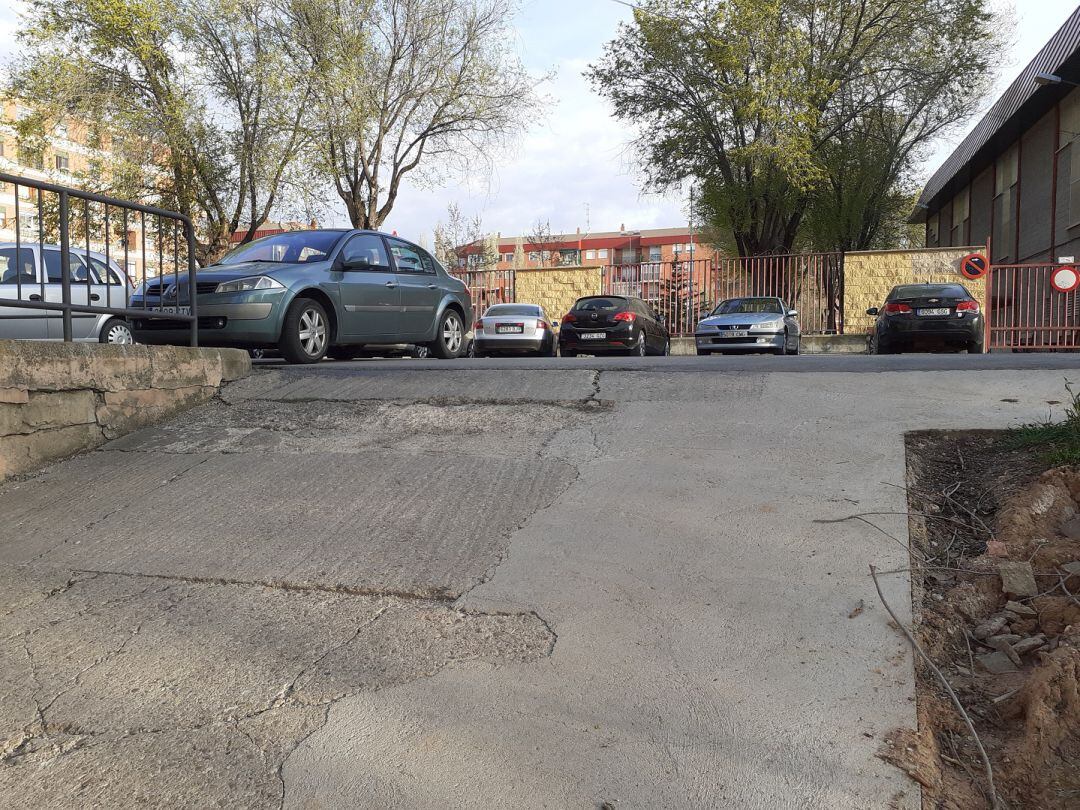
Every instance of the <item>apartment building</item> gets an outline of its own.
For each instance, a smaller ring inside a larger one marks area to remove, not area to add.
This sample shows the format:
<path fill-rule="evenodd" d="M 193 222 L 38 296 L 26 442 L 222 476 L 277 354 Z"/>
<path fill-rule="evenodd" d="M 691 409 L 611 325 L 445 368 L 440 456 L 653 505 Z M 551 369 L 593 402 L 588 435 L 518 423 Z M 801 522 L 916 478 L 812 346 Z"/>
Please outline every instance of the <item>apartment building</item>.
<path fill-rule="evenodd" d="M 16 123 L 33 113 L 31 109 L 11 99 L 1 99 L 0 104 L 0 172 L 76 188 L 84 186 L 84 179 L 99 168 L 102 159 L 108 157 L 108 138 L 102 137 L 85 123 L 73 119 L 62 121 L 45 140 L 45 147 L 41 150 L 30 150 L 20 145 L 17 136 Z M 112 233 L 108 251 L 122 268 L 126 262 L 126 274 L 135 281 L 158 275 L 161 271 L 150 220 L 144 240 L 141 219 L 132 216 L 125 233 Z M 15 241 L 17 227 L 22 240 L 37 241 L 39 237 L 39 203 L 36 190 L 23 186 L 18 186 L 16 203 L 16 187 L 9 183 L 0 183 L 0 241 Z M 91 234 L 90 250 L 105 252 L 104 234 L 96 238 Z M 166 259 L 167 270 L 171 272 L 171 266 Z"/>
<path fill-rule="evenodd" d="M 500 237 L 496 239 L 498 260 L 495 269 L 501 270 L 564 266 L 600 266 L 672 262 L 715 257 L 716 252 L 712 245 L 702 243 L 698 234 L 687 227 L 627 231 L 624 224 L 619 231 L 584 233 L 579 229 L 573 234 Z M 459 252 L 461 266 L 478 267 L 484 262 L 485 244 L 480 242 L 463 247 Z"/>

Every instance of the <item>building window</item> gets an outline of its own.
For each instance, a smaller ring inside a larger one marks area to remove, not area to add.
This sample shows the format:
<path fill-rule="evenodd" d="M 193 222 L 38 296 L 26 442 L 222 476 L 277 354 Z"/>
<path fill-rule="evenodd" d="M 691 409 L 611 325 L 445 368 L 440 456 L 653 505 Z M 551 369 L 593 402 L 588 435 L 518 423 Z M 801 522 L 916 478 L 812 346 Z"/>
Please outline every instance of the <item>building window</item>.
<path fill-rule="evenodd" d="M 597 257 L 597 252 L 594 248 L 593 250 L 589 250 L 585 251 L 585 258 L 588 260 L 595 260 Z"/>
<path fill-rule="evenodd" d="M 506 263 L 513 262 L 514 258 L 514 253 L 503 253 L 501 256 L 501 260 Z"/>
<path fill-rule="evenodd" d="M 994 243 L 1002 247 L 995 252 L 1002 258 L 1012 258 L 1016 237 L 1015 225 L 1018 172 L 1018 152 L 1015 144 L 998 159 L 996 167 L 994 207 L 995 218 L 993 236 Z"/>
<path fill-rule="evenodd" d="M 541 259 L 541 254 L 537 251 L 530 251 L 528 255 L 528 259 L 530 263 L 540 263 Z"/>
<path fill-rule="evenodd" d="M 70 166 L 69 155 L 62 153 L 57 153 L 54 157 L 54 165 L 56 170 L 66 172 L 69 170 Z"/>
<path fill-rule="evenodd" d="M 28 168 L 39 170 L 44 170 L 44 157 L 41 151 L 23 147 L 19 148 L 19 162 L 24 166 Z"/>
<path fill-rule="evenodd" d="M 597 259 L 608 259 L 608 249 L 599 249 L 597 252 Z"/>
<path fill-rule="evenodd" d="M 952 216 L 952 229 L 950 235 L 950 246 L 958 246 L 965 245 L 968 238 L 968 223 L 970 216 L 970 186 L 954 198 Z"/>
<path fill-rule="evenodd" d="M 660 262 L 662 259 L 662 250 L 661 246 L 658 245 L 649 247 L 649 262 Z"/>

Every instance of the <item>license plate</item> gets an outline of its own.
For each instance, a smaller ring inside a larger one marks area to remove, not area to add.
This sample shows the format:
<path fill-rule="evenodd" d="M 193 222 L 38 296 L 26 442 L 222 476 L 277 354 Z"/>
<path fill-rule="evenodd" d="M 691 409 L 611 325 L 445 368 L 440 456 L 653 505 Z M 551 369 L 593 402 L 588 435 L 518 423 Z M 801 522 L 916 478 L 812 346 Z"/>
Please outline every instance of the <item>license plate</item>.
<path fill-rule="evenodd" d="M 950 308 L 930 308 L 926 309 L 919 309 L 917 312 L 918 316 L 940 316 L 949 315 L 951 311 Z"/>
<path fill-rule="evenodd" d="M 748 337 L 748 331 L 737 330 L 733 331 L 724 332 L 723 335 L 724 337 L 737 338 L 743 338 Z"/>
<path fill-rule="evenodd" d="M 169 314 L 189 315 L 191 314 L 191 310 L 190 306 L 174 306 L 170 307 L 150 307 L 148 311 Z"/>
<path fill-rule="evenodd" d="M 602 340 L 606 338 L 606 333 L 602 332 L 588 332 L 581 335 L 582 339 L 591 340 Z"/>
<path fill-rule="evenodd" d="M 519 325 L 498 325 L 496 328 L 496 334 L 519 334 L 523 333 L 523 325 L 517 324 Z"/>

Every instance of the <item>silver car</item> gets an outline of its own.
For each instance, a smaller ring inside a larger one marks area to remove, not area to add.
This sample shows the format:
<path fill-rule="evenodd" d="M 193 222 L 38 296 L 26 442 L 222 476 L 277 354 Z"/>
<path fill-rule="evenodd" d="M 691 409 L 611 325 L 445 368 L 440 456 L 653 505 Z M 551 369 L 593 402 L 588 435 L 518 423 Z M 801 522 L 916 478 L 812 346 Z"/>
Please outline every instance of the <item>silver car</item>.
<path fill-rule="evenodd" d="M 557 341 L 554 327 L 541 306 L 533 304 L 499 304 L 489 307 L 474 325 L 473 353 L 477 358 L 501 352 L 528 353 L 540 356 L 554 356 L 557 350 Z"/>
<path fill-rule="evenodd" d="M 735 298 L 723 301 L 710 314 L 699 322 L 695 331 L 696 354 L 704 355 L 716 352 L 767 352 L 777 354 L 800 354 L 801 332 L 795 309 L 789 309 L 780 297 L 763 296 Z"/>
<path fill-rule="evenodd" d="M 14 242 L 0 243 L 0 298 L 16 300 L 62 302 L 61 267 L 61 251 L 58 245 L 23 242 L 18 248 Z M 114 261 L 97 252 L 74 248 L 70 252 L 71 303 L 119 308 L 129 307 L 131 289 L 126 275 Z M 0 306 L 0 339 L 63 340 L 63 320 L 60 310 L 33 309 Z M 132 328 L 124 318 L 111 315 L 72 312 L 72 332 L 74 341 L 129 344 L 134 342 Z"/>

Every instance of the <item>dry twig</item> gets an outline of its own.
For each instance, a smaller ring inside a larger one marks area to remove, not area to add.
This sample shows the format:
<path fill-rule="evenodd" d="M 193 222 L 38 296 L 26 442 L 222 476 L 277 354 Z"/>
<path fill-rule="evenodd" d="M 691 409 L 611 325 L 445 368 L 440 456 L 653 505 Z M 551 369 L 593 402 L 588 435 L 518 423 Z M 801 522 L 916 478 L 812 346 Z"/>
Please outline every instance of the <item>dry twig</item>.
<path fill-rule="evenodd" d="M 1002 807 L 995 788 L 993 769 L 986 751 L 969 715 L 963 706 L 948 680 L 916 640 L 911 632 L 900 620 L 887 601 L 881 589 L 875 566 L 870 565 L 870 572 L 879 598 L 886 610 L 905 636 L 912 648 L 922 659 L 939 680 L 950 697 L 954 705 L 962 717 L 979 751 L 984 768 L 991 805 L 995 810 Z"/>

